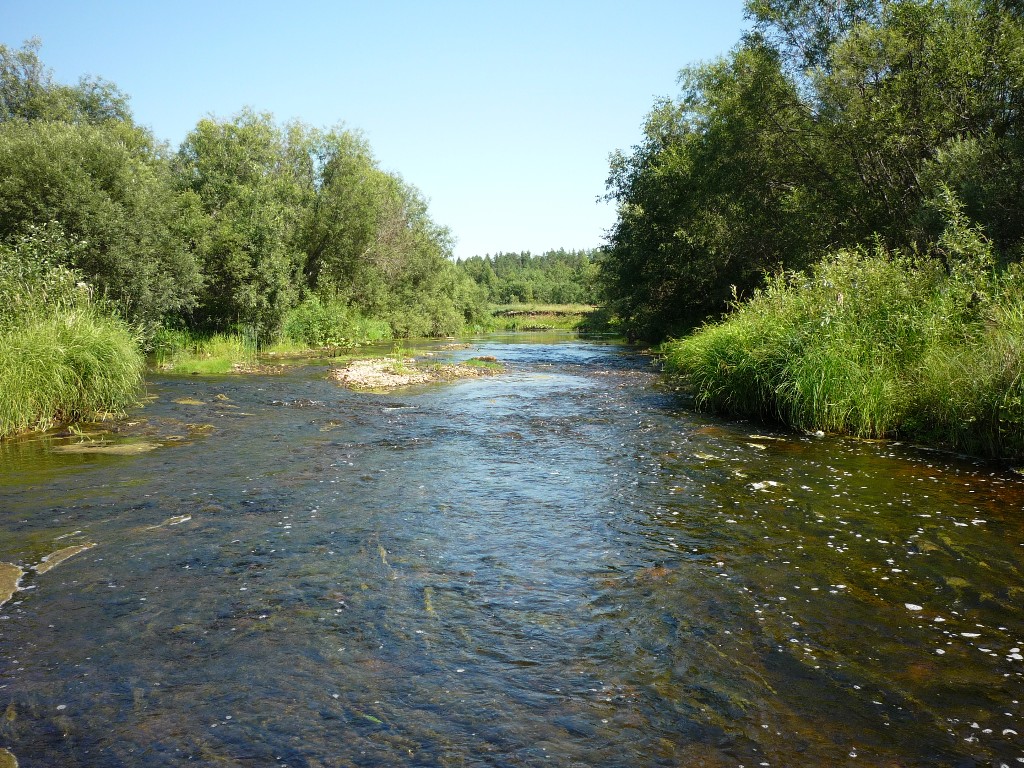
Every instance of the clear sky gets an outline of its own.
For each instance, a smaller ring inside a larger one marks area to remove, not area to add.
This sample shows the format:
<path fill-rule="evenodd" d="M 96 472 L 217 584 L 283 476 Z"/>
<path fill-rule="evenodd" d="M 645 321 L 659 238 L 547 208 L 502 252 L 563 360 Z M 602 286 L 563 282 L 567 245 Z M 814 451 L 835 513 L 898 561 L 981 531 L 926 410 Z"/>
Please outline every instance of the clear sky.
<path fill-rule="evenodd" d="M 676 76 L 681 67 L 727 53 L 738 41 L 745 26 L 742 0 L 501 0 L 262 1 L 178 0 L 174 2 L 78 0 L 0 0 L 0 42 L 15 48 L 34 35 L 42 40 L 41 58 L 60 82 L 72 83 L 85 74 L 102 76 L 130 95 L 135 118 L 176 148 L 197 121 L 208 114 L 227 119 L 244 106 L 271 112 L 280 123 L 296 118 L 321 129 L 339 124 L 364 132 L 382 168 L 398 173 L 426 195 L 433 219 L 453 230 L 457 257 L 508 251 L 598 247 L 616 215 L 612 206 L 601 201 L 611 152 L 637 144 L 644 118 L 657 97 L 676 95 Z"/>

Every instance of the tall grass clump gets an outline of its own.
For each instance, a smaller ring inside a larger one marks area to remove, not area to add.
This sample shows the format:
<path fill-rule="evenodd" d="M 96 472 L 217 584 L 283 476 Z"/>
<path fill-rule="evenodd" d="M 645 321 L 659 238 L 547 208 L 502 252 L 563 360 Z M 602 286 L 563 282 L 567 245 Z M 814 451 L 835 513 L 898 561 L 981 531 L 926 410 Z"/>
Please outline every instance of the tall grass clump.
<path fill-rule="evenodd" d="M 66 423 L 122 411 L 137 400 L 144 360 L 136 340 L 119 320 L 88 310 L 79 310 L 69 313 L 38 314 L 24 322 L 0 331 L 0 437 L 32 429 L 45 429 L 59 423 Z"/>
<path fill-rule="evenodd" d="M 126 325 L 93 299 L 90 288 L 76 271 L 55 264 L 55 258 L 73 251 L 76 245 L 65 237 L 58 224 L 32 229 L 12 246 L 0 246 L 0 437 L 124 410 L 136 401 L 142 380 L 143 360 L 138 340 Z"/>
<path fill-rule="evenodd" d="M 1024 457 L 1024 295 L 1024 272 L 1016 265 L 999 277 L 990 294 L 977 294 L 984 320 L 972 335 L 930 347 L 923 359 L 914 400 L 915 407 L 906 432 L 927 441 L 944 445 L 976 455 L 998 458 Z"/>
<path fill-rule="evenodd" d="M 706 326 L 690 337 L 664 345 L 667 376 L 693 393 L 697 406 L 743 417 L 780 421 L 795 428 L 876 437 L 900 436 L 992 458 L 1024 455 L 1024 386 L 1021 379 L 1021 354 L 1024 335 L 1024 277 L 1018 269 L 995 275 L 990 245 L 953 204 L 949 204 L 946 230 L 930 253 L 911 256 L 890 252 L 880 246 L 839 251 L 805 272 L 776 274 L 751 300 L 737 305 L 724 323 Z"/>

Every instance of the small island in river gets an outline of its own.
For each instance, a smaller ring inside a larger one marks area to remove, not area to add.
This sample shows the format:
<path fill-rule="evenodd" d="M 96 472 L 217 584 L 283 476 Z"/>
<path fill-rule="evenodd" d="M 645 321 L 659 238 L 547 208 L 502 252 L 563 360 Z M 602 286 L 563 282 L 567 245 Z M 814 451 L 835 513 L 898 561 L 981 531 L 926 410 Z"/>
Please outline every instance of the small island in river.
<path fill-rule="evenodd" d="M 481 355 L 459 363 L 419 365 L 413 359 L 395 357 L 360 359 L 354 360 L 342 367 L 331 370 L 331 378 L 351 389 L 362 390 L 389 390 L 415 385 L 453 381 L 459 379 L 493 375 L 504 372 L 505 368 L 495 357 Z"/>

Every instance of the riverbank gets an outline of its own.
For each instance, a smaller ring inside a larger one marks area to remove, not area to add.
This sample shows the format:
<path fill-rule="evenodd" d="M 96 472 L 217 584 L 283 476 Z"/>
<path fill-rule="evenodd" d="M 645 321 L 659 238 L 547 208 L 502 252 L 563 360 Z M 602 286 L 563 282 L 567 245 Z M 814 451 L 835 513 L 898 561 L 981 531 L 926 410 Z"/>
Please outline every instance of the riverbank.
<path fill-rule="evenodd" d="M 516 331 L 576 330 L 583 328 L 596 309 L 593 305 L 571 304 L 541 304 L 524 303 L 520 304 L 499 305 L 491 307 L 494 328 L 499 330 Z"/>
<path fill-rule="evenodd" d="M 850 251 L 835 255 L 805 273 L 780 275 L 720 324 L 708 325 L 689 337 L 664 344 L 665 372 L 672 385 L 693 395 L 696 406 L 733 417 L 780 422 L 794 429 L 873 437 L 898 437 L 931 446 L 996 460 L 1019 460 L 1024 454 L 1024 274 L 1017 268 L 996 276 L 984 259 L 957 264 L 949 272 L 938 259 L 916 261 L 883 252 Z"/>

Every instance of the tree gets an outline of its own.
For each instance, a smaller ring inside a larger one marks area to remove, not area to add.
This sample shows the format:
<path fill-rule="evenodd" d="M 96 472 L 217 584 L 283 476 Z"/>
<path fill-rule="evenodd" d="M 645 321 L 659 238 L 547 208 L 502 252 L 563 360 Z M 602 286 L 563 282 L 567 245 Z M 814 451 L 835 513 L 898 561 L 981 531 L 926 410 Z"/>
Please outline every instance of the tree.
<path fill-rule="evenodd" d="M 750 0 L 747 7 L 755 28 L 725 60 L 683 70 L 681 97 L 659 103 L 648 117 L 644 142 L 630 153 L 613 155 L 608 189 L 620 209 L 601 274 L 612 305 L 632 333 L 653 338 L 686 330 L 726 309 L 732 294 L 746 295 L 770 269 L 804 267 L 826 251 L 879 239 L 889 247 L 925 252 L 944 227 L 935 202 L 947 187 L 966 203 L 968 214 L 990 233 L 1003 260 L 1019 258 L 1024 227 L 1019 211 L 1024 185 L 1021 103 L 1024 96 L 1024 18 L 1015 4 L 1002 0 Z"/>
<path fill-rule="evenodd" d="M 277 330 L 285 313 L 299 301 L 303 257 L 296 247 L 302 193 L 285 163 L 285 139 L 269 115 L 246 110 L 228 121 L 202 119 L 184 141 L 174 163 L 181 189 L 193 193 L 206 219 L 196 230 L 196 250 L 206 280 L 197 318 L 206 327 L 223 328 L 240 325 L 265 336 Z"/>
<path fill-rule="evenodd" d="M 10 120 L 0 124 L 0 239 L 13 242 L 35 227 L 57 221 L 68 236 L 81 243 L 72 263 L 60 265 L 79 270 L 132 321 L 148 324 L 158 323 L 167 315 L 186 311 L 194 305 L 200 278 L 194 260 L 181 241 L 178 228 L 183 204 L 173 189 L 164 165 L 154 161 L 149 153 L 134 152 L 125 145 L 117 124 L 70 124 L 61 122 Z"/>
<path fill-rule="evenodd" d="M 52 74 L 43 64 L 38 55 L 42 43 L 37 37 L 25 42 L 21 49 L 15 51 L 0 43 L 0 123 L 15 119 L 55 121 L 95 124 L 110 121 L 132 123 L 128 97 L 112 83 L 96 77 L 82 77 L 77 86 L 66 86 L 53 81 Z"/>

